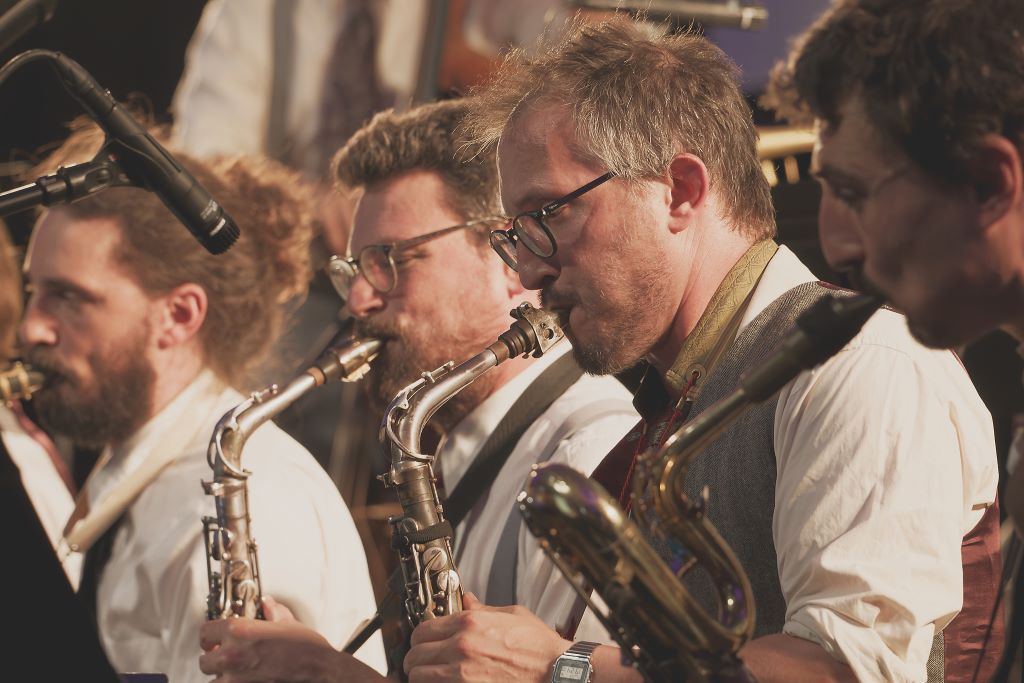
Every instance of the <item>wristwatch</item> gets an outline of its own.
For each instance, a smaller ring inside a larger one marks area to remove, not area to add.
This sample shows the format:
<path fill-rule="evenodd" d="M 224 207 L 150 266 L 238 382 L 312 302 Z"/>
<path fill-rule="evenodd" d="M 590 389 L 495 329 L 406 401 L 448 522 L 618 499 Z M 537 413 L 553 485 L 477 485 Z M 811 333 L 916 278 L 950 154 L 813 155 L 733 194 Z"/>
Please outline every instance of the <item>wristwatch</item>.
<path fill-rule="evenodd" d="M 599 643 L 584 641 L 575 643 L 565 652 L 555 660 L 552 673 L 551 683 L 591 683 L 593 672 L 591 657 L 594 650 L 598 647 Z"/>

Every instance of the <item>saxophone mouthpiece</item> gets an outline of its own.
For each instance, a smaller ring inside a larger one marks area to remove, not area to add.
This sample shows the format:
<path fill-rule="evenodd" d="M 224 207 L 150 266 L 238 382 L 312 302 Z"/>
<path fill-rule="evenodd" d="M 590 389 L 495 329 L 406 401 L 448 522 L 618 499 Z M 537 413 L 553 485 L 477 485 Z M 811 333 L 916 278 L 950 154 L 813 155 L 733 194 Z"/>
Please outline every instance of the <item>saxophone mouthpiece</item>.
<path fill-rule="evenodd" d="M 9 406 L 15 401 L 28 398 L 36 391 L 42 387 L 45 381 L 45 377 L 42 373 L 16 361 L 12 365 L 0 372 L 0 401 Z"/>
<path fill-rule="evenodd" d="M 545 309 L 536 307 L 525 301 L 509 313 L 515 320 L 508 331 L 499 335 L 498 341 L 489 347 L 495 354 L 500 362 L 512 357 L 529 355 L 540 357 L 564 337 L 564 331 L 556 314 Z"/>
<path fill-rule="evenodd" d="M 354 319 L 350 318 L 343 323 L 339 332 L 335 335 L 321 354 L 307 371 L 317 380 L 317 386 L 336 379 L 342 381 L 356 381 L 368 372 L 371 362 L 377 357 L 383 344 L 381 340 L 359 334 L 355 328 Z"/>

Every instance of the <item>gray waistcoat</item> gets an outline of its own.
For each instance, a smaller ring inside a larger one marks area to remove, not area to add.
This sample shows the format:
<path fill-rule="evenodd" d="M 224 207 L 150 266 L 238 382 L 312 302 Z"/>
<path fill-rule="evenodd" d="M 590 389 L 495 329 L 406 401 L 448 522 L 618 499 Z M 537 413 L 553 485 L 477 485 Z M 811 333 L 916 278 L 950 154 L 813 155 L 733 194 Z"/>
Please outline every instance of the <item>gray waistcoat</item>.
<path fill-rule="evenodd" d="M 696 499 L 706 485 L 709 489 L 708 517 L 736 555 L 750 579 L 756 606 L 755 637 L 781 632 L 785 622 L 786 605 L 780 584 L 772 532 L 777 472 L 774 448 L 774 422 L 778 396 L 761 404 L 753 406 L 692 462 L 686 481 L 686 493 Z M 796 318 L 821 298 L 836 293 L 816 283 L 806 283 L 785 293 L 772 303 L 746 327 L 706 381 L 691 411 L 691 418 L 734 390 L 743 372 L 762 363 L 792 328 Z M 703 571 L 694 571 L 684 580 L 696 599 L 713 611 L 717 603 L 710 583 Z M 928 665 L 929 683 L 942 682 L 942 633 L 936 635 Z"/>

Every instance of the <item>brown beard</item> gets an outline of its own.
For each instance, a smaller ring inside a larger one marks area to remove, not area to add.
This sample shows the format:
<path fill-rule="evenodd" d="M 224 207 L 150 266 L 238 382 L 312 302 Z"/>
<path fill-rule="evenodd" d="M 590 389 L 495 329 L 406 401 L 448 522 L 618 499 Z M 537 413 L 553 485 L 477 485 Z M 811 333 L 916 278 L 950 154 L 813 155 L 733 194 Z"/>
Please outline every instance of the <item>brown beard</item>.
<path fill-rule="evenodd" d="M 387 342 L 374 363 L 364 385 L 373 410 L 382 414 L 399 392 L 420 377 L 424 372 L 433 371 L 449 361 L 454 361 L 456 365 L 485 349 L 490 341 L 462 338 L 439 339 L 434 328 L 428 335 L 421 330 L 405 330 L 404 326 L 376 321 L 363 321 L 358 328 L 361 333 Z M 484 374 L 446 403 L 431 420 L 446 432 L 460 421 L 493 390 L 493 379 Z"/>
<path fill-rule="evenodd" d="M 56 359 L 54 351 L 47 347 L 31 347 L 26 354 L 26 360 L 47 376 L 46 384 L 32 398 L 33 407 L 43 427 L 53 433 L 66 436 L 78 445 L 89 448 L 98 448 L 127 439 L 145 423 L 151 413 L 155 373 L 143 354 L 148 332 L 144 333 L 105 358 L 95 354 L 88 356 L 88 364 L 95 378 L 94 385 L 87 386 Z"/>

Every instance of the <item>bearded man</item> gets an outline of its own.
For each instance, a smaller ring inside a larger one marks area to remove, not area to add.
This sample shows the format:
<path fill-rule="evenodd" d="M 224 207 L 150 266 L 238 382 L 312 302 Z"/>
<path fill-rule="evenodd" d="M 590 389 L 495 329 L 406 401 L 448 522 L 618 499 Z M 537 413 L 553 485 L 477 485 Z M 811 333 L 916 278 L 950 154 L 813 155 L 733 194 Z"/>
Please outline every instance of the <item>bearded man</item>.
<path fill-rule="evenodd" d="M 247 369 L 261 358 L 281 327 L 281 303 L 304 290 L 308 280 L 308 245 L 312 231 L 307 197 L 293 175 L 272 165 L 240 160 L 208 165 L 183 157 L 182 162 L 246 229 L 243 237 L 224 256 L 209 255 L 181 226 L 155 195 L 133 188 L 115 188 L 45 212 L 34 227 L 25 269 L 31 294 L 19 331 L 27 359 L 48 377 L 35 398 L 35 409 L 44 427 L 102 453 L 78 500 L 68 529 L 115 497 L 127 501 L 118 519 L 86 552 L 79 596 L 95 615 L 101 639 L 112 663 L 120 671 L 162 671 L 177 683 L 206 681 L 196 662 L 208 588 L 201 518 L 214 515 L 213 498 L 204 494 L 199 481 L 211 478 L 205 453 L 218 418 L 245 399 L 233 386 L 244 386 Z M 375 604 L 358 531 L 332 482 L 303 448 L 270 423 L 249 438 L 243 463 L 255 473 L 249 480 L 249 505 L 258 545 L 262 586 L 330 642 L 341 644 Z M 367 662 L 383 669 L 383 649 L 378 639 L 363 650 Z M 66 157 L 75 154 L 87 141 L 74 138 L 65 144 Z M 139 476 L 156 462 L 164 463 L 151 478 Z"/>
<path fill-rule="evenodd" d="M 774 243 L 775 219 L 768 187 L 757 160 L 756 133 L 733 66 L 717 47 L 697 35 L 663 33 L 626 21 L 579 29 L 560 46 L 537 57 L 514 55 L 474 101 L 469 130 L 476 143 L 497 146 L 503 207 L 515 219 L 492 237 L 495 247 L 524 283 L 567 320 L 577 358 L 590 373 L 613 373 L 646 358 L 651 368 L 635 397 L 647 431 L 625 454 L 659 447 L 667 435 L 729 391 L 778 344 L 799 314 L 830 293 L 789 250 Z M 686 491 L 695 497 L 708 490 L 706 513 L 749 575 L 757 608 L 754 636 L 738 654 L 761 682 L 963 680 L 972 677 L 998 586 L 997 473 L 991 419 L 955 357 L 914 344 L 898 314 L 881 310 L 846 348 L 814 372 L 805 372 L 732 425 L 687 468 Z M 574 643 L 526 616 L 486 608 L 419 624 L 404 664 L 413 681 L 555 681 L 559 671 L 586 672 L 580 661 L 591 660 L 594 683 L 641 680 L 585 616 Z M 716 589 L 697 572 L 681 579 L 694 598 L 715 615 Z M 679 567 L 687 556 L 669 543 L 659 549 L 665 561 Z M 988 645 L 988 661 L 999 648 L 998 633 Z M 659 605 L 645 606 L 656 620 Z"/>
<path fill-rule="evenodd" d="M 509 310 L 525 300 L 536 304 L 536 296 L 525 291 L 514 272 L 488 252 L 488 231 L 501 223 L 494 151 L 463 160 L 458 139 L 452 135 L 467 111 L 464 102 L 452 101 L 421 106 L 401 116 L 392 112 L 380 113 L 339 151 L 333 164 L 342 187 L 359 191 L 349 256 L 334 261 L 334 281 L 363 331 L 386 342 L 366 380 L 372 399 L 381 409 L 422 372 L 434 369 L 451 359 L 459 363 L 488 347 L 510 324 Z M 455 561 L 468 594 L 465 605 L 470 610 L 484 601 L 511 609 L 529 608 L 550 628 L 572 634 L 580 617 L 575 594 L 528 533 L 513 505 L 532 464 L 543 461 L 562 462 L 589 473 L 613 444 L 637 422 L 626 391 L 614 378 L 582 376 L 563 342 L 539 358 L 509 359 L 472 383 L 439 410 L 433 422 L 445 437 L 437 455 L 445 489 L 452 495 L 492 435 L 524 397 L 544 408 L 525 423 L 493 480 L 474 482 L 478 500 L 455 531 Z M 379 679 L 327 646 L 316 647 L 297 625 L 290 630 L 280 624 L 250 624 L 242 634 L 221 623 L 204 627 L 204 672 L 231 675 L 232 681 L 346 681 Z M 537 388 L 559 376 L 564 378 L 556 389 L 537 392 Z"/>

